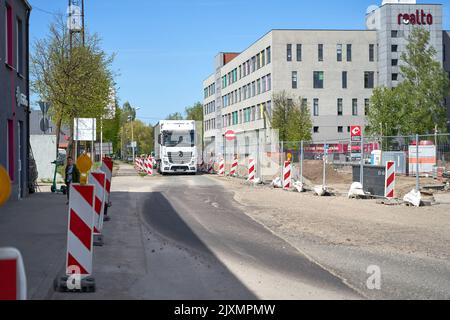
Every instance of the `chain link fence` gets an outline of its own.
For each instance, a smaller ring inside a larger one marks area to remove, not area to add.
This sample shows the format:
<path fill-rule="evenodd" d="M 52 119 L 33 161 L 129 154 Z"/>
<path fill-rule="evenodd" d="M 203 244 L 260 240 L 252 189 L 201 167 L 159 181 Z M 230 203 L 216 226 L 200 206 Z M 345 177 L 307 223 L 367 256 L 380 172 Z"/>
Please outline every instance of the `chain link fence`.
<path fill-rule="evenodd" d="M 370 189 L 371 180 L 363 181 L 368 171 L 374 168 L 378 169 L 378 175 L 384 175 L 384 168 L 388 161 L 394 161 L 397 175 L 397 197 L 422 186 L 441 184 L 447 181 L 446 174 L 450 169 L 450 134 L 363 137 L 361 141 L 351 141 L 351 139 L 338 139 L 319 141 L 280 141 L 276 139 L 278 132 L 270 130 L 259 130 L 247 132 L 236 133 L 234 139 L 227 140 L 224 136 L 220 141 L 210 141 L 205 143 L 204 159 L 206 164 L 212 167 L 217 173 L 220 159 L 224 160 L 226 173 L 230 173 L 233 162 L 237 160 L 238 166 L 236 176 L 242 178 L 248 178 L 248 164 L 251 158 L 256 161 L 256 176 L 264 182 L 269 183 L 277 177 L 281 178 L 284 162 L 290 159 L 292 167 L 292 178 L 297 181 L 301 181 L 310 186 L 323 185 L 333 188 L 339 192 L 345 193 L 353 182 L 362 182 L 365 188 Z"/>

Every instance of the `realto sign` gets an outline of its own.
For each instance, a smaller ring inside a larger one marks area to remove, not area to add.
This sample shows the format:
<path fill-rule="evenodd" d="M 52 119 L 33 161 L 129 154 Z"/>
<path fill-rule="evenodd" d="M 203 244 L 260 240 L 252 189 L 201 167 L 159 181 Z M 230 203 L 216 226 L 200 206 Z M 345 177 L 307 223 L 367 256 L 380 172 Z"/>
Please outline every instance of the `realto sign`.
<path fill-rule="evenodd" d="M 407 24 L 416 25 L 432 25 L 433 23 L 433 18 L 432 14 L 427 14 L 422 10 L 416 10 L 416 12 L 414 13 L 406 14 L 406 13 L 398 15 L 398 23 L 399 25 L 404 24 L 409 25 Z"/>

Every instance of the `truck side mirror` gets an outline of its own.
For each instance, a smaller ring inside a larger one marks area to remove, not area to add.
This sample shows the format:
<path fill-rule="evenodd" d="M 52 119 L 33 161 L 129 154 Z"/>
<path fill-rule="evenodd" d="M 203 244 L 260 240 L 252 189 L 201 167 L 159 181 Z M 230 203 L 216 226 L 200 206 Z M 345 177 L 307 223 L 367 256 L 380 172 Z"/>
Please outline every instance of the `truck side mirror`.
<path fill-rule="evenodd" d="M 161 139 L 162 135 L 160 133 L 158 136 L 158 144 L 161 145 L 162 143 Z"/>

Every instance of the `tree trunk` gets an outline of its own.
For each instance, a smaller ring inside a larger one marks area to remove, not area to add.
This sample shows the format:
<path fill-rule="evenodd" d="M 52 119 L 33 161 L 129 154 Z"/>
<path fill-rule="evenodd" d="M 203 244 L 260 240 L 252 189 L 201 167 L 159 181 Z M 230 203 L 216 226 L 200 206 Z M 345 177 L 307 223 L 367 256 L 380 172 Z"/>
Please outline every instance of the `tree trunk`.
<path fill-rule="evenodd" d="M 62 123 L 62 119 L 61 117 L 57 120 L 56 129 L 56 158 L 54 159 L 58 159 L 59 152 L 60 136 Z"/>

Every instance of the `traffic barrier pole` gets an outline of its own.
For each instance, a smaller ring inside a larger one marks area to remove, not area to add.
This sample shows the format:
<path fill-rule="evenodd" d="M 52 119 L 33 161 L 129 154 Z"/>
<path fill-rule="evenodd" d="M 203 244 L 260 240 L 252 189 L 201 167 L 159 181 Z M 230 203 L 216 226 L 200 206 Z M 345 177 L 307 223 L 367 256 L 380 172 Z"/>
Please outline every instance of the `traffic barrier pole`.
<path fill-rule="evenodd" d="M 395 162 L 391 161 L 386 162 L 385 185 L 385 197 L 389 199 L 393 199 L 395 196 Z"/>
<path fill-rule="evenodd" d="M 153 159 L 152 157 L 148 157 L 147 162 L 148 160 L 147 165 L 147 174 L 151 176 L 153 175 Z"/>
<path fill-rule="evenodd" d="M 27 300 L 27 281 L 23 261 L 20 252 L 14 248 L 0 248 L 0 301 L 5 300 Z"/>
<path fill-rule="evenodd" d="M 106 175 L 106 184 L 105 182 L 106 188 L 105 186 L 106 195 L 104 211 L 104 221 L 108 221 L 111 219 L 108 215 L 108 208 L 112 206 L 112 203 L 110 199 L 111 187 L 112 179 L 113 165 L 113 161 L 111 158 L 105 157 L 102 162 L 101 171 L 103 171 Z"/>
<path fill-rule="evenodd" d="M 222 158 L 219 163 L 219 171 L 218 175 L 223 177 L 224 175 L 225 177 L 225 162 L 223 158 Z"/>
<path fill-rule="evenodd" d="M 231 176 L 235 176 L 237 172 L 238 165 L 238 161 L 236 156 L 235 156 L 233 161 L 231 169 L 229 175 Z"/>
<path fill-rule="evenodd" d="M 66 271 L 64 276 L 56 278 L 54 282 L 54 287 L 55 291 L 64 292 L 68 291 L 73 292 L 81 291 L 86 292 L 95 292 L 95 280 L 92 276 L 93 264 L 92 266 L 93 256 L 93 242 L 94 220 L 95 189 L 94 185 L 89 185 L 71 184 L 70 189 L 70 194 L 68 220 L 67 247 L 66 258 Z"/>
<path fill-rule="evenodd" d="M 102 172 L 91 172 L 89 175 L 89 183 L 95 187 L 95 198 L 94 209 L 95 213 L 94 224 L 94 246 L 103 246 L 104 242 L 102 233 L 104 216 L 105 198 L 106 178 L 106 174 Z"/>
<path fill-rule="evenodd" d="M 255 171 L 256 167 L 256 163 L 254 159 L 253 158 L 249 158 L 248 169 L 248 181 L 253 182 L 255 181 L 255 176 L 256 172 Z"/>
<path fill-rule="evenodd" d="M 290 161 L 286 161 L 284 162 L 283 179 L 283 189 L 285 190 L 289 190 L 291 187 L 292 180 L 291 177 L 292 173 L 292 169 L 291 162 Z"/>

